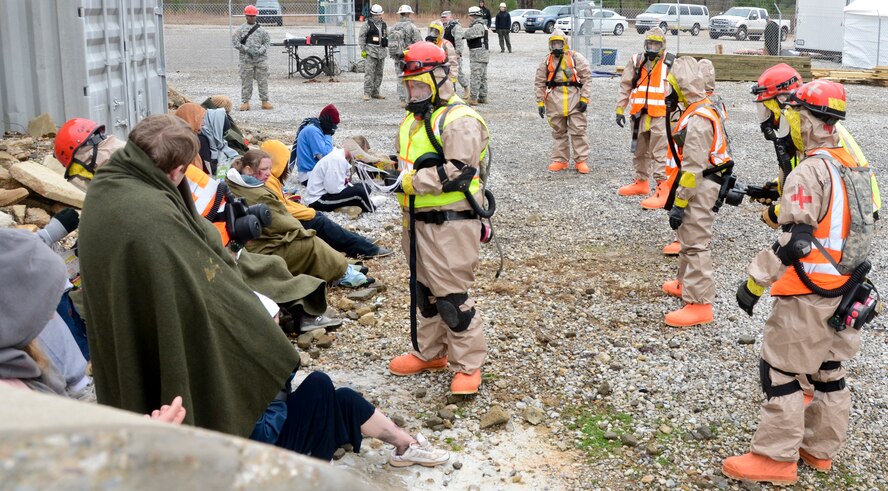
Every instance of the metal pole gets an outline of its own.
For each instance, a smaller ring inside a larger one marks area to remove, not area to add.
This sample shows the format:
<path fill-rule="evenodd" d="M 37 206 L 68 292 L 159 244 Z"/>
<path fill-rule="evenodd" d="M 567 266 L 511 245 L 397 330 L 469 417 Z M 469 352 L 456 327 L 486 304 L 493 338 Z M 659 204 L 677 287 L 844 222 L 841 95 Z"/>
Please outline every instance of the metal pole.
<path fill-rule="evenodd" d="M 678 26 L 676 37 L 677 42 L 676 51 L 676 57 L 681 51 L 680 45 L 681 33 L 681 2 L 682 1 L 678 0 L 677 10 L 678 16 L 677 15 L 678 22 Z M 665 37 L 666 32 L 663 36 Z"/>
<path fill-rule="evenodd" d="M 778 46 L 777 55 L 780 56 L 782 52 L 782 12 L 775 1 L 774 6 L 778 13 L 778 21 L 779 19 L 778 26 Z"/>
<path fill-rule="evenodd" d="M 879 21 L 877 43 L 877 54 L 876 59 L 875 66 L 882 66 L 880 62 L 880 56 L 881 34 L 882 21 L 880 11 L 877 7 L 877 16 L 879 17 Z"/>
<path fill-rule="evenodd" d="M 232 0 L 228 0 L 228 13 L 229 35 L 229 39 L 232 39 L 233 35 L 232 15 L 231 4 Z M 230 53 L 230 57 L 228 69 L 230 76 L 232 68 L 234 65 L 234 58 L 233 49 L 229 49 Z"/>

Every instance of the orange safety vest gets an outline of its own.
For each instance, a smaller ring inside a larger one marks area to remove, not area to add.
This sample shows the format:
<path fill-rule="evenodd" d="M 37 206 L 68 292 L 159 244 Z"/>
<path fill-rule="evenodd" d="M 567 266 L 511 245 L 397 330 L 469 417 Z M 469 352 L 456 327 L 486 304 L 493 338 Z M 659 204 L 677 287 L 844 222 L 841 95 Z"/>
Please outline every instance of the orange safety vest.
<path fill-rule="evenodd" d="M 189 165 L 186 169 L 185 176 L 192 194 L 197 211 L 205 218 L 212 212 L 215 204 L 219 182 L 212 178 L 207 174 L 193 165 Z M 220 222 L 215 221 L 211 222 L 221 235 L 223 245 L 228 245 L 230 238 L 227 232 L 225 221 Z M 223 211 L 225 201 L 223 197 L 216 211 Z"/>
<path fill-rule="evenodd" d="M 847 202 L 847 193 L 837 165 L 853 168 L 859 165 L 846 148 L 821 148 L 810 152 L 806 155 L 823 157 L 827 162 L 831 185 L 831 193 L 827 212 L 819 222 L 813 235 L 824 247 L 837 264 L 842 260 L 842 253 L 850 228 L 850 212 Z M 841 275 L 817 247 L 812 247 L 811 253 L 800 261 L 803 269 L 814 284 L 828 290 L 839 288 L 847 282 L 851 275 Z M 803 284 L 794 267 L 790 266 L 779 280 L 771 286 L 771 296 L 786 296 L 812 294 L 811 290 Z M 804 189 L 800 186 L 797 194 L 789 197 L 799 202 L 802 207 L 805 199 L 812 199 L 804 194 Z"/>
<path fill-rule="evenodd" d="M 682 115 L 676 125 L 675 132 L 678 133 L 685 130 L 692 116 L 700 116 L 709 120 L 713 125 L 713 139 L 710 150 L 710 162 L 714 167 L 728 162 L 731 158 L 728 152 L 727 143 L 727 138 L 721 118 L 713 106 L 708 98 L 704 99 L 691 104 Z M 683 159 L 683 147 L 678 147 L 679 158 Z"/>
<path fill-rule="evenodd" d="M 639 72 L 636 85 L 630 93 L 631 115 L 635 115 L 646 109 L 647 114 L 652 117 L 664 117 L 666 113 L 666 92 L 668 69 L 664 65 L 665 55 L 658 58 L 653 70 L 649 72 L 644 63 L 638 68 L 638 54 L 634 54 L 633 59 L 633 64 Z"/>

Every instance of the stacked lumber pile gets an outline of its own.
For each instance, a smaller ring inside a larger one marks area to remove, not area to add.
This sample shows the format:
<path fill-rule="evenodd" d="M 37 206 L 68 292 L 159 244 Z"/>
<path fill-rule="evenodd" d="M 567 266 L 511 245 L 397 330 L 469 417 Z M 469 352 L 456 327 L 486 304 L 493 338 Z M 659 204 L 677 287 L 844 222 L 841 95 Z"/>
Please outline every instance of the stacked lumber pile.
<path fill-rule="evenodd" d="M 829 80 L 846 84 L 861 84 L 888 87 L 888 66 L 882 66 L 867 70 L 837 69 L 812 69 L 813 78 Z"/>
<path fill-rule="evenodd" d="M 702 54 L 682 53 L 677 56 L 691 56 L 697 59 L 708 59 L 714 64 L 717 81 L 748 81 L 753 82 L 757 80 L 763 71 L 770 67 L 780 63 L 785 63 L 796 69 L 805 80 L 810 80 L 812 76 L 810 57 L 795 57 L 727 54 Z"/>

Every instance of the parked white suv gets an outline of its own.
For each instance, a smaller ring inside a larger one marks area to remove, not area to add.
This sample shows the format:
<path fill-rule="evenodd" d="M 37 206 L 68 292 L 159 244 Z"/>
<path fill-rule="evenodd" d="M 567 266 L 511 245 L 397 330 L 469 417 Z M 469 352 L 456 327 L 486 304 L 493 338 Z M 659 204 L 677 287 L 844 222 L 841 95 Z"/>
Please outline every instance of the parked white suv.
<path fill-rule="evenodd" d="M 721 15 L 712 17 L 709 25 L 710 37 L 716 39 L 721 36 L 731 36 L 739 40 L 743 40 L 747 38 L 758 39 L 763 35 L 769 20 L 773 21 L 780 26 L 781 41 L 785 41 L 791 29 L 790 20 L 769 19 L 769 15 L 766 9 L 747 7 L 733 7 Z"/>
<path fill-rule="evenodd" d="M 698 35 L 701 29 L 709 27 L 709 12 L 706 6 L 694 4 L 660 3 L 649 5 L 647 10 L 636 17 L 636 29 L 639 35 L 654 27 L 659 27 L 665 32 L 669 31 L 673 34 L 678 34 L 678 30 L 688 31 L 694 36 Z"/>

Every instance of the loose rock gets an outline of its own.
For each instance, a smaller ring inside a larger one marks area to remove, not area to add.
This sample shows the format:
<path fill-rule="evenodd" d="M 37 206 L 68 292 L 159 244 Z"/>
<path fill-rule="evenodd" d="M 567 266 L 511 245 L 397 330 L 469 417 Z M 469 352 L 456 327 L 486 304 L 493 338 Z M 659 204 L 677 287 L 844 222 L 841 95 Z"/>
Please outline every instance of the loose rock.
<path fill-rule="evenodd" d="M 41 209 L 37 208 L 28 208 L 26 212 L 25 219 L 25 224 L 32 224 L 40 228 L 45 227 L 49 222 L 51 218 L 47 212 Z"/>
<path fill-rule="evenodd" d="M 15 164 L 10 169 L 11 176 L 38 194 L 52 200 L 58 201 L 82 209 L 85 193 L 68 182 L 61 176 L 47 168 L 37 163 L 28 161 Z"/>
<path fill-rule="evenodd" d="M 544 421 L 547 415 L 543 410 L 534 406 L 529 406 L 524 410 L 523 417 L 529 424 L 534 425 L 538 425 Z"/>
<path fill-rule="evenodd" d="M 419 387 L 421 388 L 417 388 L 414 392 L 414 395 L 417 399 L 421 399 L 427 396 L 427 389 L 423 387 Z"/>
<path fill-rule="evenodd" d="M 754 344 L 756 337 L 753 335 L 741 335 L 738 340 L 738 343 L 742 345 L 747 345 Z"/>
<path fill-rule="evenodd" d="M 504 410 L 500 405 L 494 405 L 481 417 L 480 426 L 482 430 L 497 425 L 504 424 L 510 420 L 510 414 Z"/>
<path fill-rule="evenodd" d="M 372 327 L 376 325 L 378 321 L 374 313 L 368 313 L 358 318 L 358 322 L 363 325 L 368 327 Z"/>
<path fill-rule="evenodd" d="M 355 302 L 360 301 L 365 301 L 373 297 L 377 292 L 376 288 L 369 287 L 367 288 L 362 288 L 355 291 L 349 293 L 346 298 Z"/>
<path fill-rule="evenodd" d="M 310 333 L 302 333 L 297 338 L 297 345 L 300 349 L 307 350 L 311 347 L 312 342 L 313 338 Z"/>
<path fill-rule="evenodd" d="M 598 388 L 598 393 L 603 396 L 607 396 L 611 394 L 612 390 L 609 383 L 607 381 L 603 381 Z"/>
<path fill-rule="evenodd" d="M 0 189 L 0 206 L 8 206 L 15 205 L 29 196 L 29 190 L 20 187 L 15 189 Z"/>
<path fill-rule="evenodd" d="M 453 421 L 453 420 L 455 416 L 454 412 L 446 408 L 443 408 L 438 411 L 438 416 L 441 418 L 446 421 Z"/>
<path fill-rule="evenodd" d="M 34 138 L 41 138 L 45 136 L 54 136 L 57 132 L 57 127 L 53 122 L 49 113 L 44 113 L 30 120 L 28 124 L 28 133 Z"/>
<path fill-rule="evenodd" d="M 620 436 L 622 444 L 626 446 L 633 447 L 638 446 L 639 442 L 638 438 L 634 435 L 625 433 Z"/>
<path fill-rule="evenodd" d="M 603 433 L 603 438 L 606 440 L 612 441 L 617 439 L 620 437 L 614 432 L 610 431 Z"/>
<path fill-rule="evenodd" d="M 320 348 L 329 348 L 333 345 L 333 340 L 332 336 L 324 334 L 317 341 L 317 346 Z"/>
<path fill-rule="evenodd" d="M 463 466 L 462 462 L 460 461 L 455 461 L 454 463 L 453 461 L 452 467 L 456 470 L 460 470 Z"/>

